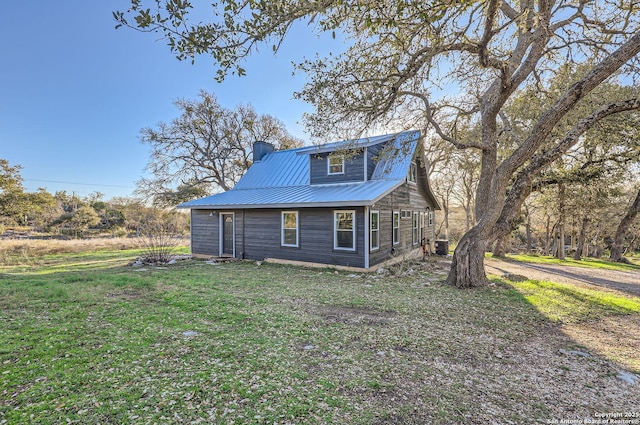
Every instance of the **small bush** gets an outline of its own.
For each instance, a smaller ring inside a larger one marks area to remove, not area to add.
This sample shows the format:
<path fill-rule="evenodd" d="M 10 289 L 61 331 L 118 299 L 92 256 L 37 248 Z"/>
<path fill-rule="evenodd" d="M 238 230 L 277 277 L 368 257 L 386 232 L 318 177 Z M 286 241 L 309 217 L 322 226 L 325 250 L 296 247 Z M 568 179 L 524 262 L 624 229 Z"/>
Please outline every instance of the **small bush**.
<path fill-rule="evenodd" d="M 124 227 L 117 227 L 112 230 L 112 235 L 113 233 L 114 237 L 126 237 L 128 234 L 127 229 Z"/>
<path fill-rule="evenodd" d="M 140 242 L 143 249 L 142 261 L 148 263 L 165 263 L 170 261 L 173 253 L 183 242 L 185 231 L 184 223 L 181 216 L 174 213 L 160 213 L 158 214 L 150 214 L 142 224 L 140 228 L 139 235 Z"/>

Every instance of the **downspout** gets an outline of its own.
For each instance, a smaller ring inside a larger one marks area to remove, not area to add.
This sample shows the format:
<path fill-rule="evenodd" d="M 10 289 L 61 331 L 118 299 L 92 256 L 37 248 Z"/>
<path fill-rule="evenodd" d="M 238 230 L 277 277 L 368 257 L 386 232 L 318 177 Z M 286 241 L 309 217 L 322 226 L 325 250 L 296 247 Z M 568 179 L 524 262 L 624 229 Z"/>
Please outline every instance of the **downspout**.
<path fill-rule="evenodd" d="M 369 220 L 370 220 L 369 215 L 369 207 L 365 205 L 364 210 L 364 264 L 364 268 L 367 269 L 369 268 L 370 259 L 369 254 L 370 254 L 369 249 L 369 225 L 370 227 Z"/>

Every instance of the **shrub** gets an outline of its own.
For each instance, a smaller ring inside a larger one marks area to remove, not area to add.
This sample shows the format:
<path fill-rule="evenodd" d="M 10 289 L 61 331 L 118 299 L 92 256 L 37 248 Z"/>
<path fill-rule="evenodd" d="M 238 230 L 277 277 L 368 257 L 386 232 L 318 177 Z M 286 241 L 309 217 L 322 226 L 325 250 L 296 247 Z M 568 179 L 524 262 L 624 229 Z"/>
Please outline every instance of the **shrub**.
<path fill-rule="evenodd" d="M 171 260 L 172 255 L 176 248 L 181 245 L 185 233 L 184 220 L 178 213 L 149 213 L 140 226 L 139 237 L 143 250 L 142 261 L 150 263 L 165 263 Z"/>

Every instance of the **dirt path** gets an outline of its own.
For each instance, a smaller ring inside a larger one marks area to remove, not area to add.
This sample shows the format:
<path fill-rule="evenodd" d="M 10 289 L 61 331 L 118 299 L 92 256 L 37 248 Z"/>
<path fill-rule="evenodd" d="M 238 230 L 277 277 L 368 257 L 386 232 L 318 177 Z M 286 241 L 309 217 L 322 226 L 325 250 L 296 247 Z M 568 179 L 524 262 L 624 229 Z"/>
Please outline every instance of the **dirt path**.
<path fill-rule="evenodd" d="M 494 274 L 500 276 L 507 274 L 522 275 L 529 279 L 546 280 L 556 282 L 612 289 L 636 296 L 640 296 L 640 271 L 627 272 L 561 265 L 535 264 L 488 258 L 484 260 L 487 274 Z"/>

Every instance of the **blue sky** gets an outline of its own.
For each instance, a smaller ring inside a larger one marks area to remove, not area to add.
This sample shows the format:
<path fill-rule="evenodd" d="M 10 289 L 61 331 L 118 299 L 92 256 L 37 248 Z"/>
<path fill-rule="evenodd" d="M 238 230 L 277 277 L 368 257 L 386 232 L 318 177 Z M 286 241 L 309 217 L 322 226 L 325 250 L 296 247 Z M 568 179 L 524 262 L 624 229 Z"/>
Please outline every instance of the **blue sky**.
<path fill-rule="evenodd" d="M 0 158 L 22 166 L 25 190 L 32 191 L 44 186 L 49 192 L 64 190 L 84 196 L 96 191 L 105 194 L 105 198 L 130 195 L 143 173 L 148 160 L 148 148 L 140 143 L 138 136 L 141 128 L 155 125 L 161 121 L 168 122 L 179 114 L 171 102 L 178 98 L 196 99 L 200 89 L 214 92 L 223 106 L 232 108 L 239 104 L 251 103 L 259 113 L 274 115 L 283 121 L 290 132 L 304 140 L 308 140 L 299 122 L 303 112 L 310 111 L 310 107 L 292 98 L 293 92 L 303 86 L 304 75 L 292 76 L 292 61 L 299 61 L 305 52 L 312 57 L 317 50 L 326 50 L 331 39 L 320 40 L 304 27 L 288 39 L 275 58 L 269 48 L 246 63 L 247 77 L 229 77 L 222 85 L 215 81 L 213 63 L 206 57 L 199 58 L 193 66 L 190 61 L 178 62 L 158 35 L 141 33 L 125 28 L 116 29 L 111 11 L 127 8 L 128 1 L 67 0 L 56 2 L 48 0 L 6 2 L 0 15 L 0 38 L 2 42 L 2 64 L 0 68 Z"/>

